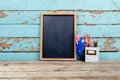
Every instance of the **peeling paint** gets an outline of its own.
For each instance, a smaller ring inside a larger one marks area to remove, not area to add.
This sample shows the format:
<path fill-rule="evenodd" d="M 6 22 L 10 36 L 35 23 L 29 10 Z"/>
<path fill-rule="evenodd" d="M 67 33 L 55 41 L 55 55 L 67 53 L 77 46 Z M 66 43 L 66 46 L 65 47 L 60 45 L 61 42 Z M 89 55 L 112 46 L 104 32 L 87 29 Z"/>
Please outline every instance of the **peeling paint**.
<path fill-rule="evenodd" d="M 85 10 L 82 9 L 78 9 L 77 11 L 81 12 Z"/>
<path fill-rule="evenodd" d="M 0 38 L 0 42 L 1 41 L 4 39 Z"/>
<path fill-rule="evenodd" d="M 11 38 L 7 38 L 7 41 L 11 40 Z"/>
<path fill-rule="evenodd" d="M 58 11 L 53 11 L 51 12 L 56 13 Z"/>
<path fill-rule="evenodd" d="M 0 18 L 4 18 L 8 16 L 7 14 L 3 13 L 3 11 L 0 11 Z"/>
<path fill-rule="evenodd" d="M 15 52 L 26 51 L 30 51 L 28 52 L 32 51 L 31 52 L 35 51 L 39 51 L 40 45 L 40 38 L 17 38 L 19 39 L 15 38 L 0 38 L 1 39 L 2 39 L 0 42 L 0 50 L 5 51 L 11 51 Z M 100 38 L 95 38 L 96 41 L 98 39 L 99 41 L 100 51 L 120 51 L 120 49 L 119 45 L 120 39 L 112 38 L 107 38 L 104 34 L 105 37 Z"/>
<path fill-rule="evenodd" d="M 114 42 L 115 44 L 115 40 L 111 39 L 113 38 L 108 38 L 107 38 L 105 43 L 104 41 L 105 46 L 108 47 L 112 45 Z"/>
<path fill-rule="evenodd" d="M 13 50 L 13 52 L 17 52 L 16 53 L 20 51 L 16 50 Z"/>
<path fill-rule="evenodd" d="M 94 18 L 96 18 L 96 16 L 94 15 L 90 15 Z"/>
<path fill-rule="evenodd" d="M 29 51 L 35 51 L 33 46 L 32 49 L 31 47 Z"/>
<path fill-rule="evenodd" d="M 19 49 L 21 50 L 14 50 L 12 51 L 17 53 L 21 51 L 26 51 L 23 49 Z"/>
<path fill-rule="evenodd" d="M 13 50 L 13 52 L 16 52 L 25 51 L 25 49 L 21 49 L 17 50 Z"/>
<path fill-rule="evenodd" d="M 96 14 L 100 15 L 104 13 L 104 11 L 88 11 L 89 13 Z"/>
<path fill-rule="evenodd" d="M 21 23 L 23 24 L 27 24 L 29 22 L 25 21 L 23 22 Z"/>
<path fill-rule="evenodd" d="M 12 13 L 13 12 L 17 12 L 14 10 L 11 10 L 7 11 Z"/>
<path fill-rule="evenodd" d="M 0 47 L 5 48 L 3 49 L 7 48 L 9 48 L 13 45 L 11 44 L 9 44 L 5 42 L 1 43 L 0 42 Z"/>
<path fill-rule="evenodd" d="M 37 40 L 35 37 L 34 39 L 35 43 Z"/>
<path fill-rule="evenodd" d="M 84 25 L 89 26 L 95 26 L 95 24 L 87 24 L 87 22 L 85 22 Z"/>
<path fill-rule="evenodd" d="M 104 40 L 106 40 L 104 43 L 104 48 L 101 49 L 104 51 L 109 51 L 107 50 L 116 51 L 120 49 L 116 49 L 118 48 L 111 46 L 117 41 L 111 38 L 108 38 Z"/>
<path fill-rule="evenodd" d="M 19 38 L 15 38 L 14 41 L 14 43 L 17 43 L 21 40 Z"/>
<path fill-rule="evenodd" d="M 21 50 L 17 50 L 20 51 L 25 51 L 25 49 L 19 49 Z"/>
<path fill-rule="evenodd" d="M 0 49 L 0 52 L 2 52 L 4 51 Z"/>
<path fill-rule="evenodd" d="M 23 40 L 30 40 L 30 38 L 23 38 Z"/>

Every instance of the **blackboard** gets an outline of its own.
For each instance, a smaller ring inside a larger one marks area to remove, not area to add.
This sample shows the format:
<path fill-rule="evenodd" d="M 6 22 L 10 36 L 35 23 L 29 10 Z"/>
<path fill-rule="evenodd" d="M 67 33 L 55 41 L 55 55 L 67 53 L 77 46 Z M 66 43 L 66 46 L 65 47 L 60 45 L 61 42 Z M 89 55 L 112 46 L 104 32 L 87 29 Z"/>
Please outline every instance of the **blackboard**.
<path fill-rule="evenodd" d="M 56 13 L 45 13 L 41 15 L 41 38 L 40 36 L 41 40 L 40 59 L 43 60 L 76 60 L 76 51 L 74 38 L 75 30 L 76 20 L 75 22 L 76 17 L 74 13 L 65 13 L 67 14 L 58 12 Z"/>

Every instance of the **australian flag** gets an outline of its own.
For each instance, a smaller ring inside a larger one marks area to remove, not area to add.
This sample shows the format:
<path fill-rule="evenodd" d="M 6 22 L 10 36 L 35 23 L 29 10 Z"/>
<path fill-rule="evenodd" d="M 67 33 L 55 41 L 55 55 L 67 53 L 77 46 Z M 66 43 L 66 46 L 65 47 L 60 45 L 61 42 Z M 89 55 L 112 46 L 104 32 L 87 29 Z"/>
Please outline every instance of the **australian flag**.
<path fill-rule="evenodd" d="M 75 37 L 76 45 L 76 49 L 78 57 L 80 57 L 83 52 L 85 48 L 86 43 L 85 40 L 76 33 Z"/>

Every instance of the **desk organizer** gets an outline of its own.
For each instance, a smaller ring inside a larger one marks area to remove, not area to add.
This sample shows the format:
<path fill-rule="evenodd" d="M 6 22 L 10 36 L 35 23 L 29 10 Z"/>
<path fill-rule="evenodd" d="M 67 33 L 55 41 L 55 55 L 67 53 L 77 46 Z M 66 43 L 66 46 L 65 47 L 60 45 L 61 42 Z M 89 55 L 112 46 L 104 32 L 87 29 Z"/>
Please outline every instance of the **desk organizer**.
<path fill-rule="evenodd" d="M 99 62 L 99 47 L 86 47 L 85 50 L 85 62 Z"/>

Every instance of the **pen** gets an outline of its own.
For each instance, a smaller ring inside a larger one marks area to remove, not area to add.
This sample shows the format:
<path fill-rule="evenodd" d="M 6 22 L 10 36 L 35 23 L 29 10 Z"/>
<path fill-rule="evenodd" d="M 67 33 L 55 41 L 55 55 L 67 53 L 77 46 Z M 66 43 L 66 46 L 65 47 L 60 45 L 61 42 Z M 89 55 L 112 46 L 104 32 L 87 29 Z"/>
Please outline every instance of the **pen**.
<path fill-rule="evenodd" d="M 98 40 L 96 41 L 94 41 L 94 47 L 97 47 L 98 45 Z"/>

